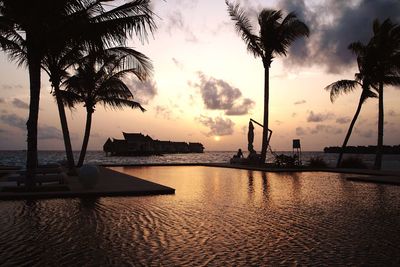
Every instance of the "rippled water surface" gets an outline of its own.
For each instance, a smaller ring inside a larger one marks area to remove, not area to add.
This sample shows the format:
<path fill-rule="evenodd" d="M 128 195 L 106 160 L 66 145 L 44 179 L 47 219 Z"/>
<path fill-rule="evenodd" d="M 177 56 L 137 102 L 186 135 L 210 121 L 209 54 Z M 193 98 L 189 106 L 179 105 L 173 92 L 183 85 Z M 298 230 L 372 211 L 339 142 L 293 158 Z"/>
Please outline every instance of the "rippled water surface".
<path fill-rule="evenodd" d="M 400 265 L 400 187 L 384 185 L 357 183 L 345 181 L 341 175 L 330 173 L 309 173 L 281 174 L 252 171 L 204 167 L 159 167 L 121 168 L 114 169 L 176 188 L 176 194 L 165 196 L 113 198 L 0 202 L 0 265 L 75 265 L 108 265 L 121 266 L 132 265 L 175 266 L 179 265 L 206 266 L 320 265 Z"/>

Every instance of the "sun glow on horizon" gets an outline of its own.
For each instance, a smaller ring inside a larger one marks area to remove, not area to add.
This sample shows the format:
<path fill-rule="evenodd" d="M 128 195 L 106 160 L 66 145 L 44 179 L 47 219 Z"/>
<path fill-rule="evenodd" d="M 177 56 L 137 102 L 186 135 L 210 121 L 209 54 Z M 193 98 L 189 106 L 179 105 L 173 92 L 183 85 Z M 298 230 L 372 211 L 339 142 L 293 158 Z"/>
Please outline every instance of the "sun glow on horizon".
<path fill-rule="evenodd" d="M 214 139 L 216 142 L 219 142 L 221 138 L 219 137 L 221 136 L 215 136 Z"/>

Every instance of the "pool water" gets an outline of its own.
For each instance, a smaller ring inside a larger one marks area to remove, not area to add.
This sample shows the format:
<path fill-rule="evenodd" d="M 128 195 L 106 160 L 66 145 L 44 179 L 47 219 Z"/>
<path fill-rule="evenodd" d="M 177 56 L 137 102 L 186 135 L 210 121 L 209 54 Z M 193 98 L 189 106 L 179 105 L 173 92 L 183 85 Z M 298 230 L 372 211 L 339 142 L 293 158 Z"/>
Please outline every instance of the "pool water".
<path fill-rule="evenodd" d="M 116 167 L 112 169 L 175 188 L 175 195 L 135 197 L 0 202 L 0 265 L 88 265 L 183 266 L 224 266 L 309 265 L 400 265 L 400 187 L 346 181 L 340 174 L 316 172 L 310 173 L 276 173 L 207 167 L 177 167 Z"/>

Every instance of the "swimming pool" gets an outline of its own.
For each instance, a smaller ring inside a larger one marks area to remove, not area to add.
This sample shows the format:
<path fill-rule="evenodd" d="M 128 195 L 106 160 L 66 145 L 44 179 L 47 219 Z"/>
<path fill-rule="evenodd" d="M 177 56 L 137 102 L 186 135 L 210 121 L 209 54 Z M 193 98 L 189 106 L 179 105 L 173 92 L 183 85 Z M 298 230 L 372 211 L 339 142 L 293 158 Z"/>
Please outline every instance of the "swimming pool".
<path fill-rule="evenodd" d="M 176 188 L 175 195 L 86 199 L 66 199 L 31 201 L 14 201 L 0 202 L 0 265 L 22 264 L 35 265 L 80 265 L 89 263 L 95 265 L 168 265 L 214 266 L 229 265 L 321 265 L 391 265 L 400 264 L 400 187 L 384 185 L 358 183 L 346 181 L 340 174 L 315 172 L 311 173 L 276 173 L 196 166 L 175 167 L 116 167 L 112 169 Z"/>

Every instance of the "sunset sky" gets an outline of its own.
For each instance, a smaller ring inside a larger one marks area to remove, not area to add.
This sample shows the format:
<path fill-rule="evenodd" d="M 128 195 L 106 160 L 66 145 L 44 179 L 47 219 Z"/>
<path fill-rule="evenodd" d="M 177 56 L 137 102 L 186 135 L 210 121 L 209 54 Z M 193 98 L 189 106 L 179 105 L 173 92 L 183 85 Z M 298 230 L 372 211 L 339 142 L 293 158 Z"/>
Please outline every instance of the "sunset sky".
<path fill-rule="evenodd" d="M 135 93 L 135 97 L 147 110 L 144 114 L 137 110 L 112 110 L 97 106 L 94 114 L 89 149 L 100 150 L 108 137 L 122 138 L 122 132 L 139 132 L 150 135 L 154 139 L 203 143 L 207 151 L 247 149 L 247 128 L 250 117 L 262 123 L 264 71 L 261 59 L 255 58 L 247 52 L 245 44 L 237 34 L 228 14 L 224 0 L 159 0 L 152 2 L 158 29 L 143 45 L 134 37 L 129 45 L 146 54 L 153 61 L 154 71 L 152 79 L 142 85 L 134 79 L 127 81 Z M 255 26 L 257 26 L 257 13 L 264 8 L 282 9 L 286 13 L 293 10 L 309 27 L 311 32 L 310 38 L 297 41 L 290 51 L 288 57 L 278 57 L 273 61 L 270 74 L 270 127 L 273 131 L 271 145 L 274 150 L 291 150 L 292 139 L 301 139 L 302 150 L 322 150 L 324 146 L 341 145 L 350 121 L 356 109 L 360 93 L 359 88 L 349 95 L 340 96 L 334 104 L 330 103 L 329 93 L 323 88 L 338 79 L 352 79 L 357 69 L 354 56 L 347 49 L 348 44 L 354 41 L 366 42 L 372 36 L 372 21 L 376 18 L 384 19 L 390 17 L 394 22 L 400 23 L 400 2 L 396 0 L 373 0 L 341 1 L 331 0 L 309 1 L 241 0 L 240 4 L 246 9 Z M 1 52 L 0 61 L 0 150 L 26 149 L 26 119 L 28 115 L 29 91 L 27 69 L 19 68 Z M 39 120 L 39 150 L 63 150 L 63 145 L 57 108 L 50 91 L 47 75 L 43 73 Z M 371 98 L 364 106 L 349 145 L 376 145 L 377 133 L 377 100 Z M 387 87 L 385 91 L 385 145 L 400 144 L 400 106 L 400 89 Z M 74 150 L 80 150 L 86 115 L 84 108 L 80 106 L 67 113 Z M 261 144 L 261 129 L 256 125 L 255 138 L 255 147 L 259 152 Z"/>

